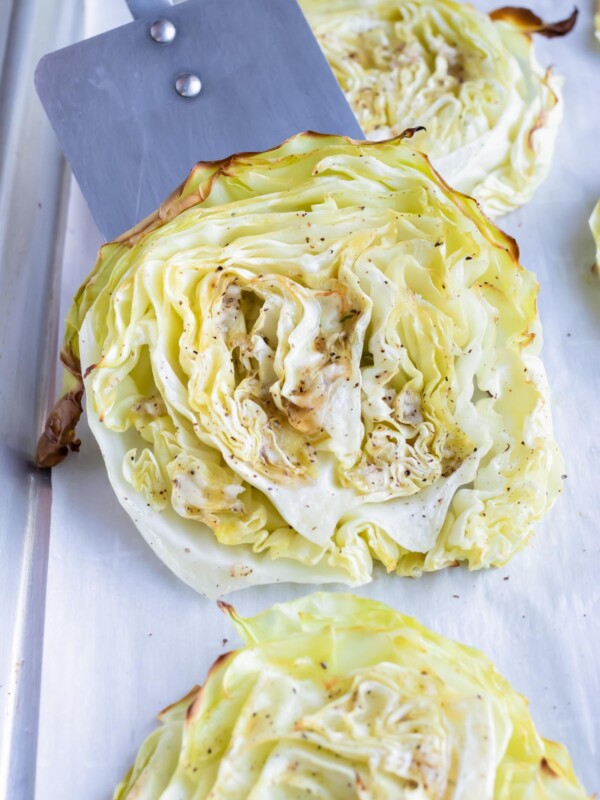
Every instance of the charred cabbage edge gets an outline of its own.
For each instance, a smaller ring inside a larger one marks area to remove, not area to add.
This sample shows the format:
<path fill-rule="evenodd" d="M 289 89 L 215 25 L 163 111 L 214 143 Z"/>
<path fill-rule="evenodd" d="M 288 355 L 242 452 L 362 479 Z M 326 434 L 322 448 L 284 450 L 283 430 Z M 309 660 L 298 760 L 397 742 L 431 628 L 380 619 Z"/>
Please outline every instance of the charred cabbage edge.
<path fill-rule="evenodd" d="M 589 222 L 596 247 L 596 260 L 595 264 L 596 272 L 600 274 L 600 200 L 599 200 L 590 218 Z"/>

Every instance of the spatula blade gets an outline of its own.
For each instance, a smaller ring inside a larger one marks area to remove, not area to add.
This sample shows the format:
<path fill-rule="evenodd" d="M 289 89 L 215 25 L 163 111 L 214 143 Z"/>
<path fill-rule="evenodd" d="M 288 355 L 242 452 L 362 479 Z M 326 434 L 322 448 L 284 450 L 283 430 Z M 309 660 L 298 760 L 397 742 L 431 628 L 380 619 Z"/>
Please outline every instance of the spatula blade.
<path fill-rule="evenodd" d="M 149 34 L 149 20 L 139 20 L 43 57 L 36 72 L 36 88 L 103 237 L 110 240 L 152 212 L 186 176 L 196 161 L 220 159 L 237 152 L 266 150 L 304 129 L 363 138 L 359 126 L 302 13 L 295 0 L 189 0 L 170 9 L 166 14 L 178 33 L 170 44 L 157 44 Z M 197 73 L 203 85 L 198 97 L 184 98 L 175 91 L 175 81 L 181 73 Z"/>

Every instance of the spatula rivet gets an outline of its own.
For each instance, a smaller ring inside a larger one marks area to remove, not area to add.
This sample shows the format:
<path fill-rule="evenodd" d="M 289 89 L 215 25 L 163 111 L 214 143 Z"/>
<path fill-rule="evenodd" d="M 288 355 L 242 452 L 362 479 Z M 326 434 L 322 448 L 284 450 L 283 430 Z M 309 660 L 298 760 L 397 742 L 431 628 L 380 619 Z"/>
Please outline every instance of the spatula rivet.
<path fill-rule="evenodd" d="M 197 96 L 200 92 L 202 88 L 202 84 L 200 79 L 197 75 L 190 73 L 183 73 L 177 77 L 175 84 L 175 88 L 178 94 L 186 98 L 192 98 Z"/>
<path fill-rule="evenodd" d="M 170 43 L 175 39 L 177 31 L 174 24 L 168 20 L 164 19 L 159 19 L 152 24 L 150 28 L 150 35 L 153 40 L 158 43 Z"/>

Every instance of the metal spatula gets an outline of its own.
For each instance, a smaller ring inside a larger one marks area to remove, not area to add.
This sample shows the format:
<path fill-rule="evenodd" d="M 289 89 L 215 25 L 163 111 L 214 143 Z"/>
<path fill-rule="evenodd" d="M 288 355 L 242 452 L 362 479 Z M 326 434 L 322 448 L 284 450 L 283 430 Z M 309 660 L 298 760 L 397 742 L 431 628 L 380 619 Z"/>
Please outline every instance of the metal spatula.
<path fill-rule="evenodd" d="M 190 0 L 173 6 L 169 0 L 127 0 L 135 22 L 45 56 L 36 70 L 36 88 L 103 237 L 112 239 L 151 213 L 185 177 L 196 161 L 221 159 L 237 152 L 266 150 L 303 129 L 362 138 L 361 131 L 296 1 L 292 0 Z"/>

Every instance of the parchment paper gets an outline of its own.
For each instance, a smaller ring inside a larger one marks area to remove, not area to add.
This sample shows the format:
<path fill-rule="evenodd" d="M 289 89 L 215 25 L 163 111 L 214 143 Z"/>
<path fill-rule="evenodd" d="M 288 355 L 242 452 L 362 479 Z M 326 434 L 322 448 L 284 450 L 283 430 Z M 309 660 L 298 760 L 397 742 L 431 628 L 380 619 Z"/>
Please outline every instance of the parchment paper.
<path fill-rule="evenodd" d="M 484 650 L 513 685 L 530 699 L 533 716 L 542 735 L 566 743 L 588 792 L 600 791 L 600 510 L 598 491 L 600 459 L 600 282 L 591 275 L 594 247 L 586 222 L 600 193 L 600 47 L 592 33 L 593 0 L 582 0 L 578 29 L 564 40 L 536 41 L 540 59 L 565 76 L 565 113 L 552 174 L 528 206 L 499 223 L 520 242 L 523 264 L 537 274 L 541 283 L 540 306 L 545 335 L 544 357 L 552 389 L 555 429 L 567 463 L 566 490 L 531 544 L 505 568 L 481 573 L 454 569 L 413 580 L 381 576 L 357 593 L 384 600 L 439 632 Z M 154 714 L 201 681 L 214 658 L 237 643 L 218 608 L 179 582 L 150 551 L 112 494 L 97 447 L 84 423 L 81 427 L 82 451 L 53 472 L 53 502 L 37 781 L 38 800 L 105 800 L 125 773 L 145 735 L 155 726 Z M 99 236 L 75 185 L 71 199 L 64 266 L 63 309 L 94 262 Z M 310 587 L 282 585 L 243 591 L 230 598 L 244 615 L 255 612 L 274 602 L 294 598 L 310 591 Z M 88 0 L 88 34 L 128 21 L 123 0 Z M 539 14 L 556 18 L 571 11 L 568 2 L 536 2 Z M 491 9 L 494 3 L 478 2 L 480 8 Z"/>

